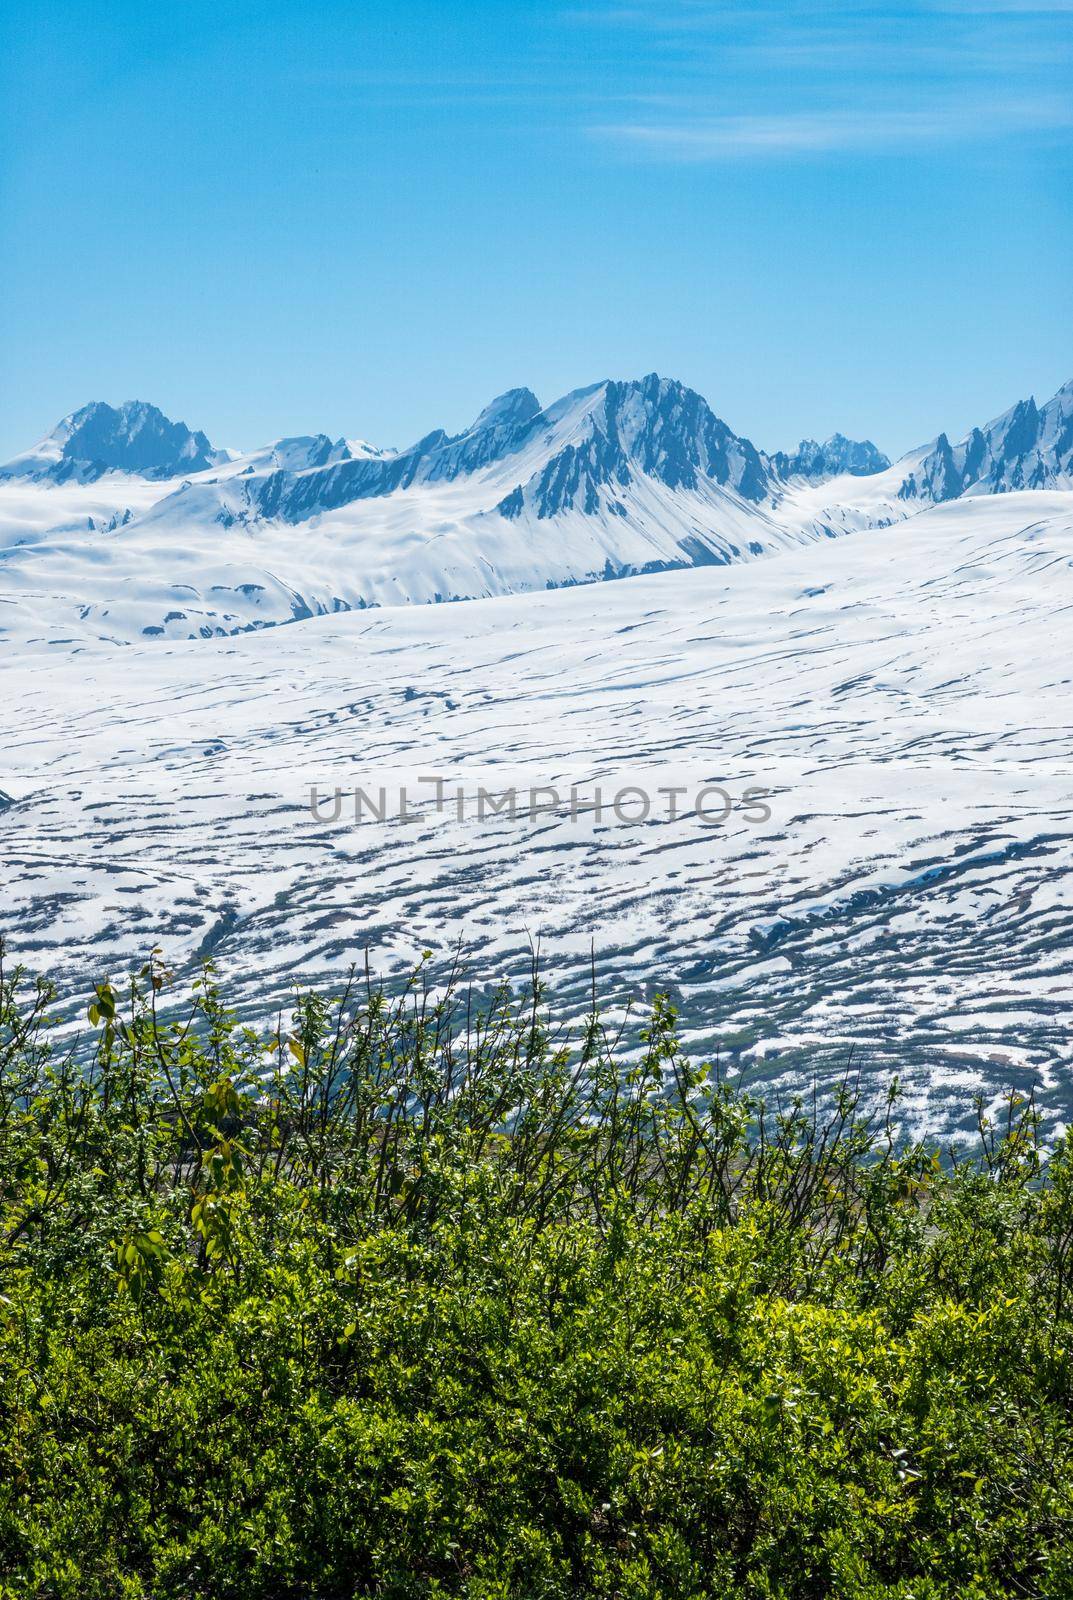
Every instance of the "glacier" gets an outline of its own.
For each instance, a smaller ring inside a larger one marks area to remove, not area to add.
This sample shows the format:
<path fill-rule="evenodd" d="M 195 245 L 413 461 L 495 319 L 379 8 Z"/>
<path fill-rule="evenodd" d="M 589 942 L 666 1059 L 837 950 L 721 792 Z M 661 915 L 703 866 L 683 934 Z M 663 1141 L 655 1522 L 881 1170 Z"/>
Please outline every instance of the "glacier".
<path fill-rule="evenodd" d="M 460 944 L 480 978 L 521 976 L 537 943 L 551 984 L 582 1014 L 594 964 L 600 992 L 615 1006 L 639 1005 L 658 987 L 676 996 L 686 1041 L 780 1094 L 859 1071 L 879 1088 L 898 1072 L 910 1125 L 953 1137 L 971 1116 L 971 1092 L 992 1103 L 1009 1084 L 1033 1092 L 1052 1126 L 1069 1118 L 1073 944 L 1073 757 L 1067 644 L 1073 600 L 1070 385 L 1044 407 L 1028 401 L 953 446 L 943 436 L 891 465 L 873 445 L 836 439 L 770 454 L 743 440 L 683 386 L 654 378 L 582 389 L 546 408 L 525 388 L 497 398 L 461 436 L 435 432 L 402 452 L 316 432 L 239 455 L 151 424 L 149 460 L 115 466 L 139 418 L 119 406 L 115 441 L 68 430 L 4 467 L 0 483 L 0 647 L 6 716 L 1 776 L 4 877 L 0 926 L 17 958 L 58 972 L 67 993 L 138 963 L 156 942 L 182 972 L 211 952 L 251 1017 L 365 958 L 391 978 L 431 949 L 445 962 Z M 538 784 L 590 796 L 601 786 L 763 788 L 771 816 L 760 825 L 734 810 L 714 829 L 690 814 L 622 820 L 564 804 L 535 817 L 461 815 L 429 804 L 429 774 L 466 796 Z M 316 819 L 309 793 L 359 787 L 422 795 L 408 820 Z"/>

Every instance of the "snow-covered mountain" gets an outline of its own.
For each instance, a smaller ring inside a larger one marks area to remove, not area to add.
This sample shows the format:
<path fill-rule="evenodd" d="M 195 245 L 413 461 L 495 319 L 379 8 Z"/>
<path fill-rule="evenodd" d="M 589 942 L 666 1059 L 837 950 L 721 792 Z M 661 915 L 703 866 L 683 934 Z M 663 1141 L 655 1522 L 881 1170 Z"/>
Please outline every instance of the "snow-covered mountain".
<path fill-rule="evenodd" d="M 826 531 L 776 514 L 786 487 L 769 457 L 722 422 L 695 391 L 654 375 L 640 381 L 594 384 L 543 408 L 529 389 L 499 395 L 460 435 L 436 430 L 403 451 L 387 451 L 321 433 L 282 440 L 240 456 L 199 444 L 182 476 L 160 479 L 175 463 L 174 451 L 162 449 L 135 473 L 120 446 L 139 407 L 111 412 L 110 471 L 100 466 L 103 446 L 95 438 L 90 464 L 79 412 L 36 450 L 10 464 L 0 485 L 0 547 L 8 605 L 0 607 L 0 636 L 50 644 L 225 634 L 319 613 L 377 605 L 476 598 L 694 565 L 725 564 L 811 539 Z M 166 418 L 153 430 L 161 446 L 171 441 Z"/>
<path fill-rule="evenodd" d="M 58 484 L 73 481 L 90 484 L 112 470 L 132 474 L 154 481 L 202 471 L 228 461 L 229 452 L 214 450 L 204 432 L 189 430 L 183 422 L 172 422 L 155 405 L 133 400 L 116 408 L 97 400 L 66 417 L 32 449 L 0 469 L 0 477 L 18 477 Z"/>
<path fill-rule="evenodd" d="M 953 446 L 944 432 L 906 474 L 899 492 L 903 498 L 941 503 L 968 493 L 997 493 L 1026 489 L 1073 488 L 1073 380 L 1040 409 L 1033 398 L 1019 402 L 983 428 L 976 427 L 962 440 Z"/>
<path fill-rule="evenodd" d="M 822 444 L 812 439 L 802 440 L 794 453 L 777 452 L 771 461 L 781 477 L 790 479 L 802 477 L 814 483 L 840 475 L 867 476 L 881 472 L 890 467 L 891 461 L 870 441 L 850 440 L 840 433 L 835 433 Z"/>
<path fill-rule="evenodd" d="M 1040 410 L 1029 400 L 952 448 L 945 436 L 891 465 L 874 444 L 834 435 L 822 445 L 805 439 L 795 452 L 767 454 L 724 422 L 695 390 L 653 374 L 641 380 L 601 383 L 573 391 L 546 407 L 525 387 L 498 396 L 458 435 L 437 429 L 401 451 L 320 433 L 281 439 L 245 454 L 227 451 L 140 401 L 114 408 L 97 402 L 66 418 L 44 441 L 0 470 L 0 640 L 54 644 L 227 634 L 326 612 L 380 605 L 482 598 L 690 566 L 725 565 L 862 528 L 881 528 L 955 495 L 1024 487 L 1073 486 L 1073 384 Z"/>
<path fill-rule="evenodd" d="M 577 509 L 588 515 L 623 515 L 622 492 L 641 476 L 672 490 L 727 489 L 744 501 L 757 505 L 771 497 L 777 482 L 771 463 L 747 440 L 735 435 L 698 394 L 682 385 L 653 375 L 637 382 L 606 382 L 573 392 L 544 409 L 529 389 L 512 390 L 494 400 L 462 434 L 451 436 L 439 428 L 400 453 L 278 465 L 259 471 L 246 466 L 222 496 L 218 519 L 228 526 L 235 520 L 275 520 L 294 524 L 358 501 L 382 497 L 416 487 L 452 484 L 481 474 L 483 482 L 508 487 L 498 503 L 481 507 L 514 520 L 526 512 L 542 520 Z"/>

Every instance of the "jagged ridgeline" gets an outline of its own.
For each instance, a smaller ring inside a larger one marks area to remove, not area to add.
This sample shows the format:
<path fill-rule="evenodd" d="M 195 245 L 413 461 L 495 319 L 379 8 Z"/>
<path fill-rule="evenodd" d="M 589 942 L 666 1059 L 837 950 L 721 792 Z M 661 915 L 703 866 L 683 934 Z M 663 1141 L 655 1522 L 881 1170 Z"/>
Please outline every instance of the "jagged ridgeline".
<path fill-rule="evenodd" d="M 419 483 L 452 482 L 516 455 L 528 467 L 527 446 L 542 444 L 544 460 L 508 496 L 512 510 L 533 502 L 539 515 L 551 516 L 580 502 L 594 513 L 600 488 L 640 472 L 674 488 L 693 488 L 705 477 L 755 502 L 773 496 L 787 480 L 818 481 L 844 474 L 869 477 L 892 465 L 870 440 L 856 441 L 836 432 L 824 444 L 807 438 L 793 451 L 764 452 L 717 417 L 703 397 L 681 383 L 652 374 L 643 380 L 599 383 L 573 392 L 544 408 L 529 388 L 512 389 L 490 403 L 465 432 L 453 436 L 438 428 L 403 450 L 384 450 L 322 433 L 285 439 L 248 454 L 213 448 L 204 433 L 170 421 L 157 407 L 136 400 L 117 407 L 95 401 L 67 417 L 38 446 L 0 468 L 0 476 L 66 482 L 73 478 L 88 482 L 114 470 L 165 480 L 241 463 L 249 507 L 294 521 L 354 499 L 386 495 Z M 971 490 L 1069 487 L 1073 464 L 1073 386 L 1070 382 L 1041 408 L 1030 397 L 953 445 L 945 433 L 905 458 L 901 494 L 944 500 Z M 301 485 L 286 479 L 303 474 Z"/>
<path fill-rule="evenodd" d="M 877 471 L 891 464 L 869 441 L 858 443 L 836 433 L 824 446 L 805 440 L 795 453 L 767 456 L 716 416 L 702 396 L 680 383 L 652 375 L 640 381 L 599 383 L 573 392 L 545 408 L 528 388 L 512 389 L 490 403 L 465 432 L 453 436 L 438 428 L 405 450 L 376 451 L 364 443 L 320 434 L 282 440 L 247 457 L 213 449 L 205 435 L 170 421 L 154 406 L 132 401 L 118 408 L 96 401 L 67 418 L 33 450 L 3 468 L 4 474 L 63 482 L 75 478 L 89 482 L 112 470 L 148 474 L 161 478 L 190 475 L 241 460 L 248 503 L 261 514 L 296 521 L 356 499 L 389 494 L 417 483 L 449 482 L 524 453 L 528 445 L 541 444 L 542 466 L 515 487 L 523 502 L 531 495 L 539 515 L 551 516 L 580 502 L 594 512 L 598 487 L 630 481 L 631 468 L 673 487 L 694 487 L 705 476 L 755 502 L 767 497 L 783 477 L 800 476 L 813 480 L 842 471 Z M 304 475 L 319 468 L 331 469 L 311 479 Z"/>

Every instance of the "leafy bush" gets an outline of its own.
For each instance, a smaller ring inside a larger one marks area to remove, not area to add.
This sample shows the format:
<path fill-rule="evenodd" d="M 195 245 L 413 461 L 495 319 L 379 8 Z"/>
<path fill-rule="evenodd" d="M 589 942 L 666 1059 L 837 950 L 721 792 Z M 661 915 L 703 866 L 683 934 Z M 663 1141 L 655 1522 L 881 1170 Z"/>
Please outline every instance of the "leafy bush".
<path fill-rule="evenodd" d="M 864 1119 L 849 1085 L 826 1110 L 799 1101 L 772 1109 L 681 1054 L 669 1005 L 655 1003 L 640 1053 L 625 1052 L 595 1014 L 577 1039 L 553 1029 L 538 985 L 522 1000 L 502 992 L 480 1007 L 456 991 L 435 997 L 418 976 L 394 1001 L 365 982 L 334 1001 L 307 994 L 270 1039 L 235 1024 L 208 968 L 180 1017 L 160 1004 L 168 978 L 155 957 L 123 994 L 102 983 L 91 1008 L 93 1056 L 50 1020 L 51 990 L 0 970 L 0 1595 L 88 1599 L 388 1596 L 842 1597 L 929 1600 L 1073 1594 L 1070 1247 L 1073 1242 L 1073 1148 L 1065 1138 L 1043 1160 L 1032 1106 L 1011 1101 L 998 1128 L 980 1111 L 980 1147 L 972 1156 L 898 1144 L 891 1116 Z"/>

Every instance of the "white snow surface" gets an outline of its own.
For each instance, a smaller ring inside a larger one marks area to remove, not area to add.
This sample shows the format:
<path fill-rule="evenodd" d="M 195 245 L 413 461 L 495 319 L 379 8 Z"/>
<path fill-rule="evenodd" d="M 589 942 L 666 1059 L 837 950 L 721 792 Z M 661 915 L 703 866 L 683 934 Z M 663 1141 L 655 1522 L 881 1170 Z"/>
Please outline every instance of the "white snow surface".
<path fill-rule="evenodd" d="M 265 1015 L 300 983 L 341 976 L 367 950 L 378 973 L 400 974 L 427 948 L 444 964 L 460 941 L 477 976 L 523 977 L 534 939 L 566 1004 L 585 1009 L 592 949 L 602 992 L 615 1001 L 668 987 L 680 1001 L 686 1041 L 783 1090 L 859 1068 L 877 1086 L 900 1074 L 909 1124 L 947 1134 L 972 1121 L 971 1092 L 993 1100 L 1007 1084 L 1034 1089 L 1048 1116 L 1069 1119 L 1073 953 L 1073 747 L 1070 734 L 1073 612 L 1073 492 L 1040 490 L 967 497 L 925 509 L 898 497 L 905 462 L 877 476 L 798 486 L 759 506 L 724 488 L 676 489 L 640 476 L 621 491 L 625 511 L 505 518 L 493 510 L 505 486 L 525 481 L 518 456 L 452 482 L 426 482 L 289 525 L 241 521 L 244 458 L 178 486 L 111 474 L 85 485 L 0 483 L 0 638 L 4 709 L 1 924 L 16 955 L 60 974 L 72 992 L 139 963 L 156 942 L 181 969 L 210 949 L 250 1014 Z M 694 790 L 707 783 L 770 790 L 770 820 L 750 821 L 737 804 L 722 824 L 705 827 L 692 812 L 623 822 L 566 804 L 532 819 L 474 815 L 477 791 L 550 785 L 589 800 L 629 784 Z M 315 820 L 308 794 L 356 787 L 424 795 L 415 820 Z M 733 561 L 583 587 L 578 580 L 662 560 L 695 531 Z M 462 787 L 464 816 L 433 808 L 422 775 Z M 413 605 L 440 595 L 495 596 L 452 605 Z"/>

